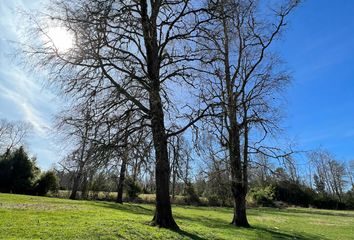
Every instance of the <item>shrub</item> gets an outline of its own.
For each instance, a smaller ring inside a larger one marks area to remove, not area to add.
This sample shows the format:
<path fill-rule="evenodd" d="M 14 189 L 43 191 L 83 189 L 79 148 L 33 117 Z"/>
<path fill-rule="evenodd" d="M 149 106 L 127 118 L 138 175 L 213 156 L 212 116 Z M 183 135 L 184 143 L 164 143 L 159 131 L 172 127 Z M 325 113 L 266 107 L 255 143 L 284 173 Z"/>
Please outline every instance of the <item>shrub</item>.
<path fill-rule="evenodd" d="M 37 195 L 42 196 L 46 195 L 49 191 L 56 192 L 58 191 L 59 187 L 58 179 L 55 173 L 51 171 L 47 171 L 49 172 L 44 173 L 36 183 L 34 187 L 34 193 Z"/>
<path fill-rule="evenodd" d="M 186 190 L 185 188 L 186 192 L 185 199 L 186 204 L 200 205 L 199 204 L 201 203 L 199 197 L 196 192 L 192 184 L 190 183 L 186 185 Z"/>
<path fill-rule="evenodd" d="M 138 183 L 131 178 L 127 178 L 124 182 L 126 187 L 127 196 L 129 199 L 133 199 L 137 198 L 140 192 L 141 192 L 141 188 Z"/>
<path fill-rule="evenodd" d="M 354 189 L 351 189 L 353 190 L 347 192 L 345 195 L 344 199 L 346 206 L 347 209 L 349 209 L 353 210 L 354 208 Z"/>
<path fill-rule="evenodd" d="M 0 156 L 0 192 L 9 192 L 26 194 L 31 192 L 33 184 L 33 181 L 38 174 L 39 170 L 35 163 L 35 159 L 30 159 L 28 155 L 25 151 L 23 147 L 18 148 L 13 151 L 8 151 L 3 155 Z"/>
<path fill-rule="evenodd" d="M 266 206 L 270 207 L 275 205 L 274 204 L 273 202 L 275 195 L 275 187 L 271 185 L 269 186 L 263 187 L 259 187 L 251 189 L 250 194 L 253 199 L 257 205 Z"/>
<path fill-rule="evenodd" d="M 333 209 L 342 210 L 346 208 L 345 204 L 340 202 L 336 199 L 330 196 L 324 195 L 319 195 L 314 199 L 313 204 L 316 208 L 327 209 Z"/>
<path fill-rule="evenodd" d="M 298 183 L 285 180 L 275 183 L 274 188 L 275 186 L 275 199 L 279 201 L 283 201 L 292 204 L 300 206 L 307 207 L 311 204 L 312 204 L 314 199 L 315 195 L 314 191 L 309 188 Z"/>
<path fill-rule="evenodd" d="M 219 197 L 215 194 L 212 194 L 207 196 L 208 204 L 210 206 L 218 206 L 222 205 L 220 203 Z"/>

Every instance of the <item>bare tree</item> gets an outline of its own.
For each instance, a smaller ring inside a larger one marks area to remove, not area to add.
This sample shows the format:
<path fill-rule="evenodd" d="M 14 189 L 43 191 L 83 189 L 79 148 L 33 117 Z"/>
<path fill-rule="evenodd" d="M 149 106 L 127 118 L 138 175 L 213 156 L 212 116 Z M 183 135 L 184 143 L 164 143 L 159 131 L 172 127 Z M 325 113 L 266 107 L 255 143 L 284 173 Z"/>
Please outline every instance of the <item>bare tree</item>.
<path fill-rule="evenodd" d="M 287 1 L 281 5 L 273 7 L 270 12 L 274 17 L 270 17 L 266 7 L 260 5 L 260 2 L 251 0 L 222 0 L 218 1 L 208 1 L 209 13 L 214 23 L 202 27 L 203 36 L 198 44 L 205 53 L 204 63 L 208 67 L 204 69 L 210 69 L 209 74 L 213 76 L 207 81 L 202 99 L 204 101 L 213 103 L 212 114 L 217 117 L 212 118 L 214 128 L 222 145 L 227 148 L 231 175 L 231 186 L 234 199 L 234 217 L 232 221 L 233 225 L 248 227 L 249 225 L 246 215 L 246 194 L 248 190 L 248 168 L 250 159 L 249 152 L 264 152 L 265 147 L 260 144 L 272 130 L 276 129 L 278 102 L 277 95 L 283 88 L 288 80 L 287 74 L 277 69 L 279 62 L 276 56 L 270 53 L 269 48 L 279 35 L 285 24 L 285 19 L 298 3 L 300 1 Z M 260 133 L 251 135 L 251 129 L 259 128 Z M 272 153 L 277 149 L 266 149 Z M 256 135 L 256 139 L 252 140 Z"/>
<path fill-rule="evenodd" d="M 49 6 L 49 14 L 42 14 L 43 19 L 33 18 L 34 33 L 41 39 L 47 39 L 43 44 L 32 44 L 27 52 L 36 59 L 36 63 L 42 66 L 48 67 L 53 78 L 53 83 L 61 87 L 64 92 L 72 95 L 79 99 L 83 99 L 95 96 L 115 105 L 117 98 L 122 99 L 134 106 L 134 111 L 140 112 L 141 117 L 145 119 L 152 132 L 156 162 L 156 209 L 152 224 L 168 228 L 178 228 L 172 216 L 169 192 L 169 181 L 170 167 L 167 149 L 167 141 L 168 137 L 179 134 L 199 120 L 205 111 L 195 111 L 188 121 L 175 132 L 169 130 L 167 125 L 175 121 L 171 113 L 171 119 L 165 120 L 165 111 L 179 113 L 170 100 L 171 94 L 168 88 L 174 84 L 193 86 L 193 73 L 195 69 L 193 62 L 200 58 L 193 49 L 197 26 L 205 22 L 198 17 L 199 9 L 194 8 L 199 5 L 187 0 L 167 1 L 126 0 L 91 1 L 77 0 L 73 1 L 65 0 L 53 0 Z M 67 52 L 63 52 L 58 49 L 48 35 L 47 28 L 54 25 L 65 28 L 75 37 L 75 46 Z"/>
<path fill-rule="evenodd" d="M 29 124 L 25 122 L 17 121 L 9 121 L 5 119 L 0 119 L 0 150 L 1 152 L 6 151 L 10 151 L 14 148 L 19 146 L 24 143 L 24 141 L 28 134 L 31 128 Z"/>
<path fill-rule="evenodd" d="M 343 191 L 346 183 L 345 178 L 346 173 L 344 164 L 335 159 L 333 155 L 329 151 L 322 149 L 318 149 L 309 153 L 308 157 L 315 168 L 315 183 L 317 188 L 321 187 L 322 191 L 324 191 L 332 195 L 337 197 L 340 202 L 342 201 Z"/>

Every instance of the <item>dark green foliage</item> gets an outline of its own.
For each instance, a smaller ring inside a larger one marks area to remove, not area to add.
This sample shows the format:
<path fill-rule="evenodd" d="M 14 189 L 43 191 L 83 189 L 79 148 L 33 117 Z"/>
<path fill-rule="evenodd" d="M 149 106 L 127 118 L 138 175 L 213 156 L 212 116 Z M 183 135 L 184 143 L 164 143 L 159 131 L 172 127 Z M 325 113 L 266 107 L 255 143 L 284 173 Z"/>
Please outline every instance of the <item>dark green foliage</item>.
<path fill-rule="evenodd" d="M 201 203 L 198 195 L 195 190 L 193 185 L 190 183 L 188 183 L 186 184 L 185 195 L 186 196 L 185 200 L 187 204 L 195 205 L 199 205 Z"/>
<path fill-rule="evenodd" d="M 346 208 L 349 209 L 354 209 L 354 188 L 352 189 L 346 193 L 344 197 L 344 201 L 346 205 Z"/>
<path fill-rule="evenodd" d="M 55 192 L 57 192 L 59 187 L 58 179 L 56 175 L 53 171 L 49 171 L 45 173 L 44 173 L 36 183 L 34 187 L 34 193 L 35 195 L 44 196 L 50 191 Z"/>
<path fill-rule="evenodd" d="M 312 204 L 315 194 L 313 190 L 309 188 L 308 187 L 296 182 L 292 182 L 287 180 L 277 182 L 274 186 L 275 188 L 275 199 L 281 201 L 282 201 L 299 206 L 307 207 L 311 204 Z"/>
<path fill-rule="evenodd" d="M 22 147 L 11 152 L 7 151 L 5 154 L 0 157 L 0 192 L 26 193 L 30 193 L 32 189 L 33 182 L 35 178 L 39 171 L 35 164 L 35 160 L 29 158 L 23 147 Z"/>
<path fill-rule="evenodd" d="M 141 188 L 138 183 L 131 178 L 130 177 L 125 180 L 125 184 L 126 188 L 127 196 L 129 199 L 133 199 L 137 198 L 139 193 L 141 193 Z"/>
<path fill-rule="evenodd" d="M 313 206 L 317 207 L 315 208 L 326 209 L 331 209 L 342 210 L 346 209 L 346 205 L 344 203 L 340 202 L 336 199 L 333 197 L 325 195 L 317 195 L 313 201 Z"/>

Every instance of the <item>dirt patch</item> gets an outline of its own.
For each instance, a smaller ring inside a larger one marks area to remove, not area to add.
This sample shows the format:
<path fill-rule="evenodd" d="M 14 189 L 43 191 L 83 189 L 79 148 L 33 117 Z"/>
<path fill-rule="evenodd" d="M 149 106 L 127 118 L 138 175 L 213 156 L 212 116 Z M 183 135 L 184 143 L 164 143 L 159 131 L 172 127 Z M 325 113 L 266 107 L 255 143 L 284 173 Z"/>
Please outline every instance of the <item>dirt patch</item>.
<path fill-rule="evenodd" d="M 37 203 L 39 204 L 33 203 L 0 203 L 0 209 L 17 209 L 21 210 L 22 209 L 27 210 L 31 209 L 36 210 L 50 211 L 65 210 L 77 210 L 81 209 L 81 207 L 73 205 L 57 204 L 45 204 Z"/>

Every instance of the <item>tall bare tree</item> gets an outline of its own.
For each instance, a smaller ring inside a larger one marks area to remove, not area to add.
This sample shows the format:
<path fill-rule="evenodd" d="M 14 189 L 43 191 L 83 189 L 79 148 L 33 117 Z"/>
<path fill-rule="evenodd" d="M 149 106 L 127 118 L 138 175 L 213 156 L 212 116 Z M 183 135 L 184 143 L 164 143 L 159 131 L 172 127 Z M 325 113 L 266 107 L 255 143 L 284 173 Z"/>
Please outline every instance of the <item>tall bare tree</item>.
<path fill-rule="evenodd" d="M 212 119 L 215 131 L 222 145 L 227 148 L 231 175 L 231 186 L 234 199 L 235 210 L 232 222 L 234 225 L 248 227 L 249 225 L 246 215 L 246 196 L 248 189 L 248 169 L 250 157 L 249 152 L 264 152 L 264 147 L 260 144 L 276 125 L 277 111 L 276 102 L 277 93 L 285 86 L 288 79 L 287 74 L 277 69 L 279 62 L 275 55 L 270 53 L 269 48 L 279 35 L 286 24 L 285 19 L 300 1 L 286 1 L 277 7 L 273 2 L 271 11 L 258 1 L 248 0 L 226 0 L 214 1 L 210 0 L 208 4 L 213 23 L 202 27 L 203 34 L 199 43 L 200 48 L 205 52 L 204 62 L 212 77 L 206 81 L 205 91 L 202 97 L 203 101 L 214 102 L 213 115 L 219 116 Z M 257 127 L 261 133 L 255 134 L 250 131 Z"/>
<path fill-rule="evenodd" d="M 175 132 L 169 130 L 168 124 L 175 121 L 172 113 L 167 121 L 165 117 L 165 111 L 171 112 L 176 109 L 170 100 L 171 94 L 169 87 L 174 84 L 178 86 L 186 84 L 193 88 L 193 80 L 194 62 L 200 58 L 193 49 L 197 26 L 205 22 L 198 17 L 199 9 L 194 9 L 200 4 L 194 4 L 188 0 L 167 1 L 125 0 L 91 1 L 77 0 L 73 1 L 65 0 L 54 0 L 50 2 L 48 14 L 42 14 L 43 19 L 33 18 L 34 32 L 39 39 L 45 39 L 44 44 L 33 43 L 27 52 L 36 59 L 36 63 L 49 69 L 53 83 L 60 87 L 66 93 L 74 96 L 78 99 L 86 99 L 92 96 L 106 100 L 114 105 L 118 104 L 114 99 L 123 99 L 134 106 L 134 111 L 140 112 L 141 117 L 145 119 L 152 132 L 156 162 L 156 209 L 152 224 L 168 228 L 178 228 L 172 216 L 169 194 L 169 181 L 170 167 L 167 149 L 167 141 L 168 137 L 181 133 L 198 120 L 204 111 L 195 111 L 193 116 Z M 75 38 L 75 46 L 69 51 L 63 52 L 56 47 L 48 34 L 48 30 L 51 26 L 62 27 L 69 31 Z"/>

